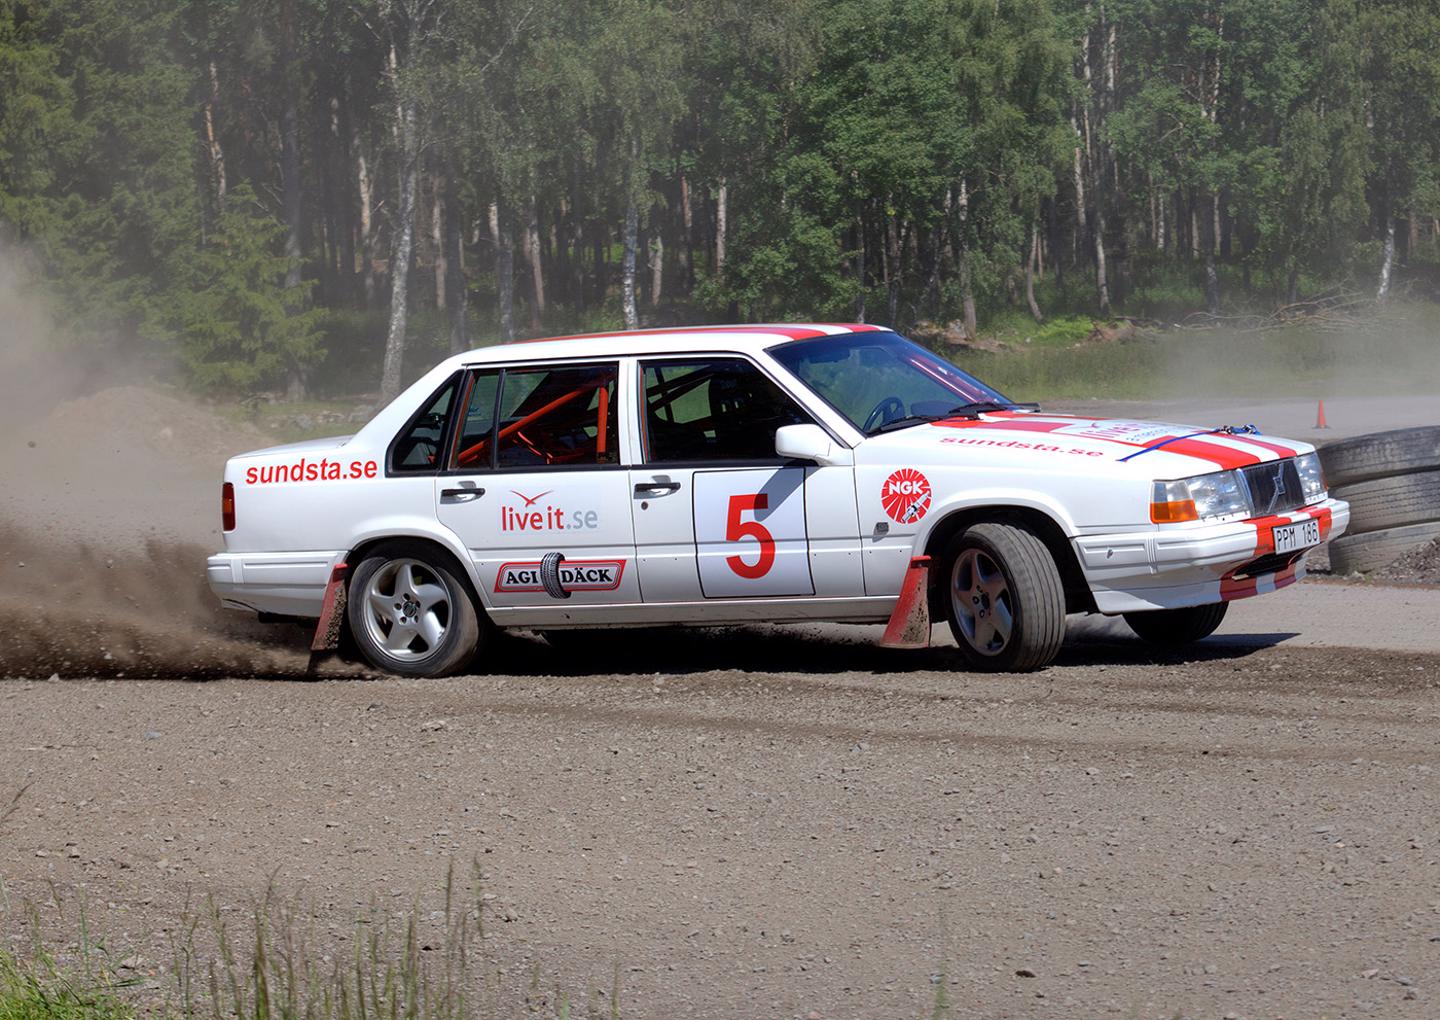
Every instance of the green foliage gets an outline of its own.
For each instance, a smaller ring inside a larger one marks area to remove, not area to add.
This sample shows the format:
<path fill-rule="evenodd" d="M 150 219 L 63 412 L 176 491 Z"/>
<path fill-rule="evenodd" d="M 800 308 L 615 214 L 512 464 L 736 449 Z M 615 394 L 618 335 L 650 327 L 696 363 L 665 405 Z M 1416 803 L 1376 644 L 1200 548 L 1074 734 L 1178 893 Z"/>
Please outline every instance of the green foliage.
<path fill-rule="evenodd" d="M 134 1020 L 136 1011 L 115 996 L 104 981 L 65 971 L 48 955 L 40 954 L 29 960 L 22 960 L 7 952 L 0 951 L 0 1020 Z"/>
<path fill-rule="evenodd" d="M 153 335 L 169 335 L 181 354 L 188 375 L 202 388 L 244 391 L 282 381 L 287 373 L 308 368 L 319 360 L 321 309 L 304 310 L 306 286 L 285 288 L 285 278 L 292 261 L 279 252 L 286 227 L 259 206 L 248 186 L 232 190 L 211 237 L 184 269 L 170 304 L 146 324 Z"/>
<path fill-rule="evenodd" d="M 537 0 L 259 0 L 0 0 L 0 242 L 19 245 L 42 264 L 64 334 L 78 345 L 151 370 L 171 364 L 196 387 L 263 390 L 311 378 L 321 388 L 377 370 L 403 213 L 414 198 L 408 371 L 448 350 L 460 296 L 468 303 L 467 343 L 499 336 L 502 303 L 521 332 L 575 331 L 616 321 L 628 212 L 639 222 L 639 313 L 652 324 L 701 318 L 863 318 L 899 327 L 977 315 L 982 329 L 1025 333 L 1031 289 L 1041 317 L 1099 315 L 1098 258 L 1108 258 L 1107 295 L 1120 312 L 1178 320 L 1198 310 L 1268 307 L 1339 285 L 1374 292 L 1387 235 L 1398 238 L 1398 287 L 1440 287 L 1440 10 L 1420 0 L 1109 0 Z"/>

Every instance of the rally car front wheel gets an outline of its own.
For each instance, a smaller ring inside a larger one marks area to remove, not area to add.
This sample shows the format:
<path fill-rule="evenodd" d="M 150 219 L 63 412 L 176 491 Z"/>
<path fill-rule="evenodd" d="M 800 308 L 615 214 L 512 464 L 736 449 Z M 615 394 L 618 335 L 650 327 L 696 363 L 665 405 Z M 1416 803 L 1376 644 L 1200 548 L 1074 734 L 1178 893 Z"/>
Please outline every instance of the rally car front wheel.
<path fill-rule="evenodd" d="M 1054 559 L 1042 540 L 1024 526 L 987 522 L 971 526 L 952 539 L 943 559 L 948 623 L 964 658 L 972 669 L 993 672 L 1024 672 L 1048 667 L 1058 653 L 1064 635 L 1065 603 L 1063 584 Z"/>
<path fill-rule="evenodd" d="M 1141 611 L 1123 614 L 1125 621 L 1142 640 L 1163 647 L 1178 647 L 1198 641 L 1212 634 L 1224 619 L 1229 605 L 1228 601 L 1204 605 L 1174 609 Z"/>
<path fill-rule="evenodd" d="M 392 542 L 376 548 L 353 572 L 347 598 L 347 619 L 353 639 L 366 660 L 382 671 L 401 675 L 426 677 L 450 675 L 467 666 L 475 655 L 481 635 L 481 623 L 468 590 L 458 576 L 458 568 L 432 547 L 420 542 Z"/>

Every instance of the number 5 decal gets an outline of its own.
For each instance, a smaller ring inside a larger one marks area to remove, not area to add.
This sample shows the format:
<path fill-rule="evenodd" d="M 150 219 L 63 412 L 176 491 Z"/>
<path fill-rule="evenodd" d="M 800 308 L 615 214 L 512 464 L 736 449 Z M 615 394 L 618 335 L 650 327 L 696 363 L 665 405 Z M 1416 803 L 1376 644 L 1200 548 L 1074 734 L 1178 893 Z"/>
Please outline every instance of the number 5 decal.
<path fill-rule="evenodd" d="M 771 533 L 758 520 L 742 521 L 742 514 L 747 511 L 764 510 L 768 508 L 768 496 L 763 493 L 732 495 L 729 499 L 726 528 L 726 539 L 730 542 L 739 542 L 746 538 L 755 538 L 759 544 L 759 559 L 753 564 L 747 564 L 739 554 L 727 557 L 726 562 L 732 571 L 741 577 L 752 580 L 761 578 L 770 571 L 775 559 L 775 542 Z"/>
<path fill-rule="evenodd" d="M 805 469 L 796 467 L 776 467 L 696 471 L 692 488 L 697 566 L 702 594 L 707 598 L 779 597 L 814 595 L 814 588 L 810 570 L 805 505 Z"/>

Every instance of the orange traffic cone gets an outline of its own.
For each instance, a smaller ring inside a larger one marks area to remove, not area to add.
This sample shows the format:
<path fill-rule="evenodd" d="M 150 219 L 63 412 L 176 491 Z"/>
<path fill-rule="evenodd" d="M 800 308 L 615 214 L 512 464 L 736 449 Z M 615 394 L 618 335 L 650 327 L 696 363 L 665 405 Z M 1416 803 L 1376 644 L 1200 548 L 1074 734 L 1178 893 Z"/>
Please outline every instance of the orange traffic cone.
<path fill-rule="evenodd" d="M 1327 422 L 1323 399 L 1318 401 L 1317 412 L 1317 417 L 1315 429 L 1320 430 L 1329 429 L 1330 427 Z"/>

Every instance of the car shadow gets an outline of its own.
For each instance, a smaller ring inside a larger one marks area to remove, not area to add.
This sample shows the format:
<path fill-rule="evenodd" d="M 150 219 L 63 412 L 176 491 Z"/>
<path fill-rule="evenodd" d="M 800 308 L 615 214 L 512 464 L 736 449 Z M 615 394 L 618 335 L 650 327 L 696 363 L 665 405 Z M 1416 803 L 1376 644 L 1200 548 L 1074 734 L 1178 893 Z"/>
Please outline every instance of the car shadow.
<path fill-rule="evenodd" d="M 802 628 L 737 626 L 720 628 L 660 628 L 577 631 L 551 641 L 527 632 L 501 632 L 473 671 L 514 676 L 584 676 L 623 674 L 687 675 L 717 671 L 829 674 L 864 672 L 899 675 L 941 672 L 970 673 L 953 643 L 912 650 L 887 649 L 852 637 L 812 633 Z M 1159 649 L 1132 638 L 1075 636 L 1066 641 L 1054 665 L 1059 668 L 1104 665 L 1152 665 L 1157 667 L 1241 659 L 1295 636 L 1289 632 L 1215 637 L 1177 651 Z"/>

